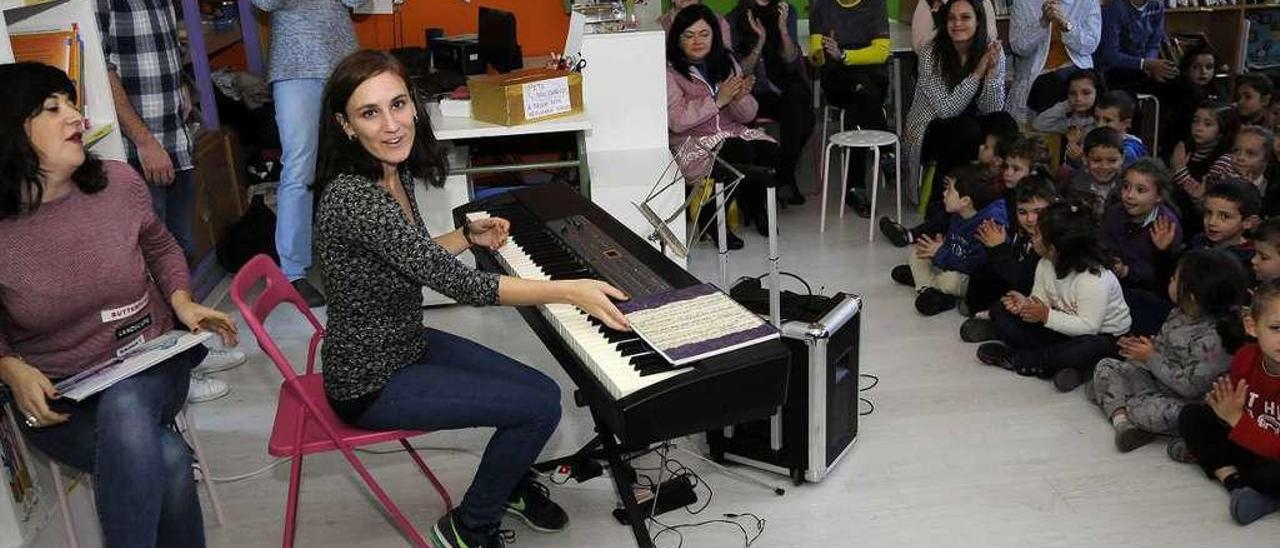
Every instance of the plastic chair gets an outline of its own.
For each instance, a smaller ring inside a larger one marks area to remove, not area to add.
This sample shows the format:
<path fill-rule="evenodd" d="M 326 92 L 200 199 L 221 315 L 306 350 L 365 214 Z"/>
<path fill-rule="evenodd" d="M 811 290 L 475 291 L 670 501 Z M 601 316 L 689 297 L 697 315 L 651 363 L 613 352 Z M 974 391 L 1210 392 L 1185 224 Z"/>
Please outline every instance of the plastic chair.
<path fill-rule="evenodd" d="M 872 179 L 870 183 L 872 219 L 877 211 L 878 191 L 880 184 L 880 147 L 891 145 L 895 146 L 895 160 L 899 165 L 895 172 L 897 200 L 897 220 L 900 224 L 902 217 L 902 196 L 899 141 L 896 135 L 887 131 L 871 130 L 851 130 L 837 133 L 831 136 L 824 149 L 823 162 L 824 167 L 829 164 L 832 148 L 839 146 L 843 149 L 843 168 L 841 172 L 841 197 L 847 193 L 849 160 L 850 150 L 854 148 L 866 148 L 872 152 Z M 825 232 L 825 221 L 827 208 L 829 173 L 824 169 L 822 176 L 822 201 L 820 219 L 820 232 Z M 868 241 L 873 241 L 877 224 L 873 220 L 869 224 Z M 844 208 L 842 204 L 839 213 L 841 219 L 844 215 Z"/>
<path fill-rule="evenodd" d="M 407 439 L 427 432 L 406 430 L 380 431 L 363 430 L 346 424 L 334 414 L 325 396 L 322 377 L 315 369 L 316 352 L 326 331 L 269 256 L 257 255 L 242 267 L 231 283 L 230 295 L 262 349 L 283 376 L 268 451 L 272 456 L 288 457 L 292 460 L 282 546 L 293 546 L 296 527 L 298 499 L 304 455 L 337 450 L 344 456 L 412 543 L 420 547 L 430 547 L 426 541 L 389 497 L 354 453 L 356 447 L 393 441 L 398 441 L 433 485 L 448 509 L 453 506 L 447 491 Z M 266 330 L 263 322 L 280 303 L 292 304 L 314 328 L 309 344 L 305 373 L 299 375 Z M 260 283 L 266 284 L 254 302 L 248 300 L 249 292 Z"/>
<path fill-rule="evenodd" d="M 201 481 L 204 485 L 214 511 L 216 521 L 220 526 L 226 523 L 221 504 L 213 485 L 213 477 L 203 453 L 194 425 L 194 421 L 190 418 L 189 407 L 185 405 L 175 418 L 175 427 L 189 442 L 195 455 L 195 466 L 201 471 Z M 63 479 L 63 467 L 49 457 L 49 465 L 57 501 L 62 517 L 62 524 L 67 537 L 68 548 L 80 548 L 79 536 L 76 531 L 75 520 L 67 499 L 68 490 Z M 80 472 L 75 472 L 86 482 L 92 481 L 89 475 Z"/>

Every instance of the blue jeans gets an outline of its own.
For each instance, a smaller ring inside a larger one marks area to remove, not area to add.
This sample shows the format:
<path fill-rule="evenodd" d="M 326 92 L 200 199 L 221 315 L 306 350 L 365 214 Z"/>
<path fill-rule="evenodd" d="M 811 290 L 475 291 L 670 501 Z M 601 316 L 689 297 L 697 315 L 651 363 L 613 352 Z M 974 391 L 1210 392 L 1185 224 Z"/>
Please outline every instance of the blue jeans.
<path fill-rule="evenodd" d="M 174 418 L 185 403 L 191 370 L 208 352 L 201 345 L 125 380 L 82 402 L 52 401 L 53 410 L 71 415 L 68 422 L 45 428 L 22 428 L 30 443 L 59 462 L 93 475 L 96 506 L 107 548 L 149 548 L 155 546 L 203 547 L 205 543 L 202 513 L 192 470 L 192 453 L 185 441 L 173 427 Z"/>
<path fill-rule="evenodd" d="M 282 147 L 282 171 L 277 193 L 277 220 L 275 238 L 282 271 L 290 281 L 303 278 L 312 261 L 312 218 L 313 198 L 310 189 L 315 177 L 320 122 L 325 79 L 292 79 L 274 82 L 273 87 L 277 124 Z"/>
<path fill-rule="evenodd" d="M 176 240 L 189 263 L 196 259 L 193 238 L 193 227 L 195 194 L 194 169 L 175 171 L 175 177 L 172 185 L 164 186 L 148 184 L 152 200 L 153 210 Z M 133 166 L 141 173 L 137 165 Z"/>
<path fill-rule="evenodd" d="M 425 338 L 426 351 L 419 362 L 405 367 L 393 375 L 378 397 L 357 421 L 358 426 L 368 429 L 398 429 L 441 430 L 491 426 L 497 429 L 486 448 L 472 483 L 457 511 L 468 526 L 483 527 L 499 524 L 508 497 L 528 471 L 558 424 L 561 414 L 559 385 L 544 374 L 470 340 L 428 328 Z"/>

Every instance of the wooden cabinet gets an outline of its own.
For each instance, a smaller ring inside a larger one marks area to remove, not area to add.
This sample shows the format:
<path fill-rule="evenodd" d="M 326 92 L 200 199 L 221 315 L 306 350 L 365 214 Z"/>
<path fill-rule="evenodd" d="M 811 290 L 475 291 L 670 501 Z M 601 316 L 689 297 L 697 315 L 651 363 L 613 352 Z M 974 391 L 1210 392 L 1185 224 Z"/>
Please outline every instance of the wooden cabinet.
<path fill-rule="evenodd" d="M 226 129 L 202 132 L 195 146 L 195 210 L 193 224 L 193 240 L 197 257 L 204 257 L 214 249 L 218 241 L 224 237 L 229 226 L 241 217 L 248 205 L 241 177 L 244 172 L 235 133 Z"/>

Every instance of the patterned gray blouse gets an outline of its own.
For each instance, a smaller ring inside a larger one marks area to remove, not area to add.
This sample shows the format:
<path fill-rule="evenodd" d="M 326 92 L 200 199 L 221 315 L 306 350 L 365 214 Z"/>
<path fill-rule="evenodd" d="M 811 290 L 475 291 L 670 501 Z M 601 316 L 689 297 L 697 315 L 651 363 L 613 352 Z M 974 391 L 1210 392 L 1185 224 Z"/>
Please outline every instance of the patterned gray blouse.
<path fill-rule="evenodd" d="M 315 224 L 319 265 L 326 278 L 328 323 L 326 340 L 321 351 L 326 392 L 330 400 L 338 403 L 375 395 L 396 371 L 418 360 L 424 352 L 421 288 L 425 285 L 464 304 L 485 305 L 497 303 L 498 274 L 476 271 L 457 260 L 450 252 L 432 240 L 424 226 L 416 205 L 411 200 L 413 223 L 408 222 L 396 200 L 375 181 L 359 176 L 343 175 L 328 184 L 318 205 Z M 401 180 L 407 195 L 413 196 L 413 179 L 402 173 Z"/>

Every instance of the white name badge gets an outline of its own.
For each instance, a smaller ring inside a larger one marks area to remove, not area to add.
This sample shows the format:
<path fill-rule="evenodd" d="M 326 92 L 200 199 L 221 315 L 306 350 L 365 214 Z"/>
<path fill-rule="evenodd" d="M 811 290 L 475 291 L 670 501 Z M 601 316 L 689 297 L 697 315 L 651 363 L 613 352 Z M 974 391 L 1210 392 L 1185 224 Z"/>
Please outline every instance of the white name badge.
<path fill-rule="evenodd" d="M 525 120 L 531 120 L 571 111 L 568 76 L 527 83 L 522 85 L 524 113 Z"/>
<path fill-rule="evenodd" d="M 127 318 L 137 313 L 145 308 L 149 302 L 149 295 L 145 293 L 140 299 L 134 302 L 118 308 L 101 310 L 101 319 L 103 323 L 108 323 Z"/>

